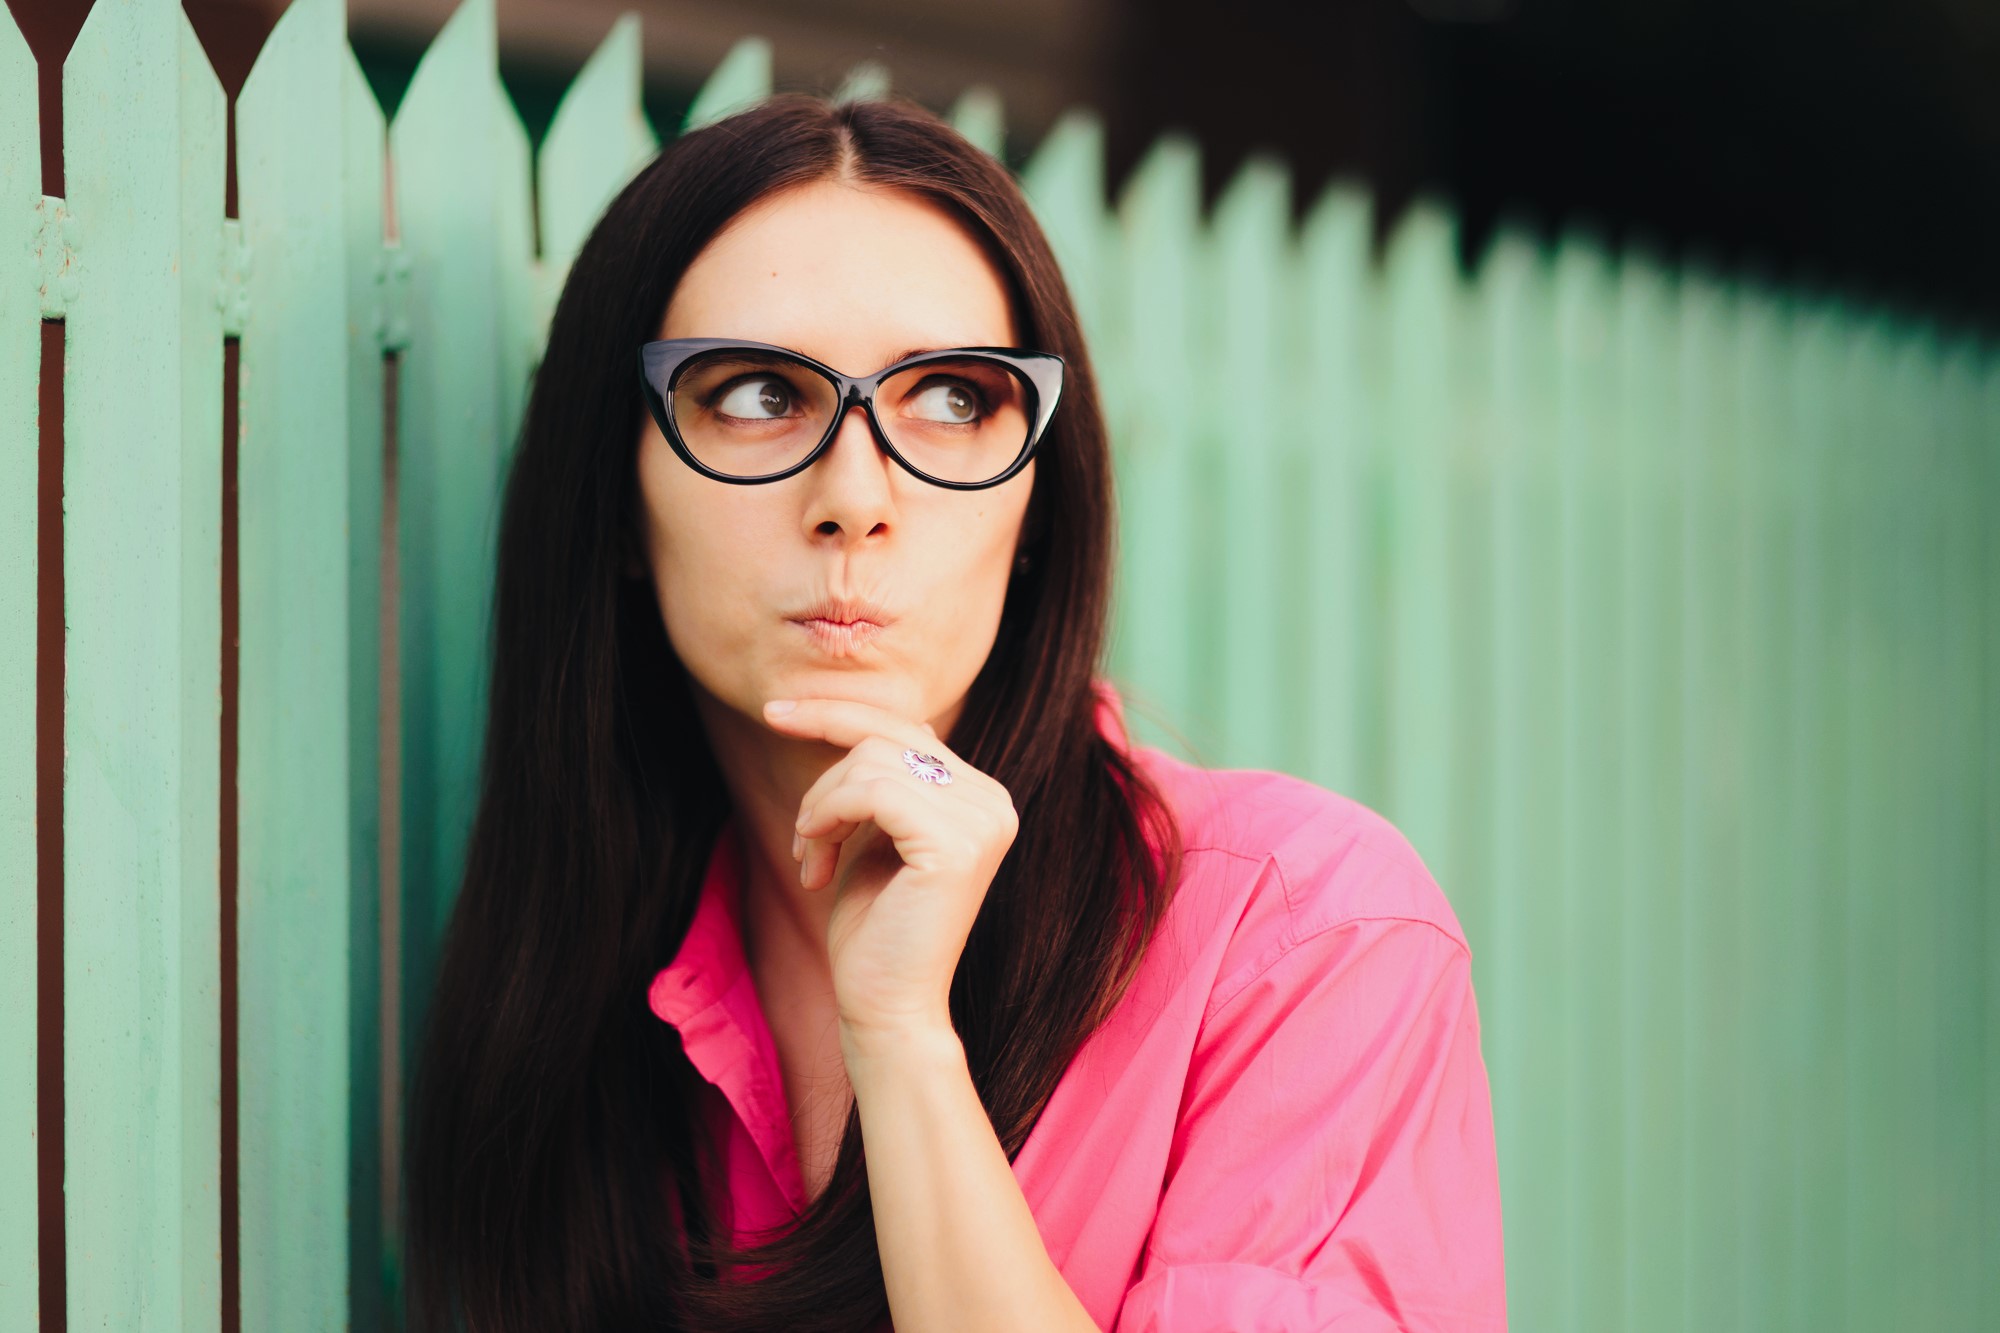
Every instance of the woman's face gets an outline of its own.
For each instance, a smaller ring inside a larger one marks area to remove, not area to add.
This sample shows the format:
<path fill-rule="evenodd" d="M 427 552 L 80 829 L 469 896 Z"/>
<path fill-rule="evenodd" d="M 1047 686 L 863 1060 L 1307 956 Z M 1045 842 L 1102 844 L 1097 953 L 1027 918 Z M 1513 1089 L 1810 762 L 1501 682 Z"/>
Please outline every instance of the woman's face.
<path fill-rule="evenodd" d="M 1034 462 L 1004 484 L 977 491 L 951 491 L 912 476 L 880 449 L 862 412 L 849 411 L 827 450 L 808 469 L 777 482 L 739 486 L 701 476 L 681 461 L 647 414 L 637 455 L 647 559 L 668 637 L 698 691 L 759 722 L 768 699 L 828 696 L 869 702 L 950 734 L 966 692 L 993 644 L 1033 482 Z M 789 348 L 851 375 L 868 375 L 917 349 L 1019 345 L 1003 278 L 981 248 L 953 218 L 914 194 L 818 181 L 771 196 L 742 213 L 696 257 L 671 299 L 658 336 L 737 338 Z M 826 607 L 845 599 L 879 609 Z"/>

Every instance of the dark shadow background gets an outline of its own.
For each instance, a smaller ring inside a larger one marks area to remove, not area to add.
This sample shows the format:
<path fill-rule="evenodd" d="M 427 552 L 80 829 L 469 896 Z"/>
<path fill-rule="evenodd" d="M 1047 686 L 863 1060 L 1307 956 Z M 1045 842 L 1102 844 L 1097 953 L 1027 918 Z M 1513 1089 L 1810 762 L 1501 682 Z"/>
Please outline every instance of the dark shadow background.
<path fill-rule="evenodd" d="M 1697 244 L 1727 260 L 1764 260 L 1780 270 L 1815 272 L 1880 298 L 1995 323 L 2000 295 L 2000 0 L 1345 0 L 1316 6 L 1264 0 L 1130 0 L 1126 32 L 1130 47 L 1111 105 L 1115 160 L 1127 163 L 1159 124 L 1186 123 L 1209 149 L 1208 184 L 1213 191 L 1246 149 L 1268 143 L 1280 148 L 1309 188 L 1342 170 L 1369 179 L 1391 214 L 1427 188 L 1459 205 L 1468 255 L 1478 252 L 1503 211 L 1514 207 L 1546 226 L 1587 215 L 1620 236 L 1642 228 L 1678 249 Z M 1441 21 L 1424 14 L 1486 15 L 1482 21 Z"/>
<path fill-rule="evenodd" d="M 532 136 L 540 136 L 563 89 L 620 7 L 639 8 L 650 30 L 732 15 L 724 30 L 773 38 L 780 86 L 832 88 L 855 59 L 883 60 L 901 88 L 942 109 L 961 84 L 935 72 L 945 58 L 975 50 L 1009 110 L 1009 160 L 1023 162 L 1061 105 L 1093 106 L 1106 121 L 1113 192 L 1163 129 L 1186 129 L 1203 144 L 1206 195 L 1212 200 L 1250 151 L 1273 149 L 1294 166 L 1295 206 L 1302 212 L 1328 180 L 1345 174 L 1371 183 L 1379 203 L 1378 238 L 1422 192 L 1451 202 L 1462 221 L 1462 258 L 1471 263 L 1510 212 L 1550 233 L 1570 220 L 1592 220 L 1617 240 L 1641 232 L 1665 248 L 1827 281 L 1857 296 L 1996 328 L 2000 316 L 2000 0 L 1110 0 L 1023 0 L 1010 6 L 931 0 L 750 0 L 732 4 L 569 0 L 578 43 L 567 51 L 528 12 L 546 0 L 515 0 L 524 36 L 510 40 L 510 0 L 500 0 L 503 75 Z M 449 1 L 428 24 L 407 19 L 432 0 L 394 0 L 400 21 L 363 13 L 390 0 L 355 0 L 355 45 L 386 104 L 392 107 Z M 648 112 L 670 134 L 714 58 L 676 69 L 648 43 Z"/>

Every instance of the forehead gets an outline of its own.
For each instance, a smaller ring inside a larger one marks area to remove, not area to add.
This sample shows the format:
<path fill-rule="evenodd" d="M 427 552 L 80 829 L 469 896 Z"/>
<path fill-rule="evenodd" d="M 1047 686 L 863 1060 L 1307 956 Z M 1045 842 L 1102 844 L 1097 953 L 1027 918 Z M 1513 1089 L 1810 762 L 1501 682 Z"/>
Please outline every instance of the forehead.
<path fill-rule="evenodd" d="M 703 249 L 684 274 L 668 307 L 659 336 L 738 338 L 793 348 L 850 374 L 869 374 L 912 348 L 1019 344 L 1006 284 L 988 253 L 958 219 L 919 195 L 869 186 L 820 180 L 771 195 L 740 214 Z"/>

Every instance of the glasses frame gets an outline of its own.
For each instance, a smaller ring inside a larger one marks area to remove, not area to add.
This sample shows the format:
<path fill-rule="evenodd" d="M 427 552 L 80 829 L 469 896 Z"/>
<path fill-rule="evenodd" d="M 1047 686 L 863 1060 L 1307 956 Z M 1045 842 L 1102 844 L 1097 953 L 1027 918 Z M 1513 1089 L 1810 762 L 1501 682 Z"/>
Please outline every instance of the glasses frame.
<path fill-rule="evenodd" d="M 648 410 L 669 444 L 687 465 L 702 475 L 731 484 L 766 484 L 792 476 L 812 465 L 825 451 L 854 407 L 861 407 L 878 446 L 909 473 L 933 485 L 954 490 L 979 490 L 998 485 L 1018 474 L 1032 458 L 1059 403 L 1064 381 L 1065 361 L 1055 354 L 1027 349 L 983 346 L 940 349 L 904 359 L 867 376 L 851 377 L 790 348 L 738 339 L 686 338 L 648 341 L 639 347 L 639 370 Z M 684 367 L 698 355 L 722 349 L 739 349 L 774 355 L 802 366 L 831 383 L 837 391 L 837 407 L 825 434 L 799 462 L 779 472 L 749 477 L 721 473 L 701 463 L 686 445 L 672 416 L 672 388 Z M 1030 434 L 1021 452 L 1006 470 L 988 481 L 951 482 L 925 473 L 895 449 L 876 415 L 874 392 L 887 377 L 927 363 L 976 357 L 1001 362 L 1020 374 L 1029 397 Z"/>

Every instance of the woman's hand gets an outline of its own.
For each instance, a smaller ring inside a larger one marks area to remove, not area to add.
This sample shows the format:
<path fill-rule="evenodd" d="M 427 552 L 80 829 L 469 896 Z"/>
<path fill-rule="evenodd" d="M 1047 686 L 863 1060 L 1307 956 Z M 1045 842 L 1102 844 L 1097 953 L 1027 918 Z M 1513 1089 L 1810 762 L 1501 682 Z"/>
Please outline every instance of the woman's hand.
<path fill-rule="evenodd" d="M 862 702 L 809 697 L 784 714 L 765 709 L 767 724 L 789 736 L 821 740 L 849 750 L 808 789 L 799 808 L 795 846 L 805 890 L 835 886 L 827 944 L 843 1032 L 868 1035 L 914 1029 L 950 1031 L 949 990 L 964 945 L 988 888 L 1019 827 L 1010 795 L 999 783 L 953 754 L 930 727 Z M 937 786 L 918 778 L 901 757 L 906 748 L 933 755 L 951 771 L 951 783 Z"/>

